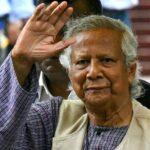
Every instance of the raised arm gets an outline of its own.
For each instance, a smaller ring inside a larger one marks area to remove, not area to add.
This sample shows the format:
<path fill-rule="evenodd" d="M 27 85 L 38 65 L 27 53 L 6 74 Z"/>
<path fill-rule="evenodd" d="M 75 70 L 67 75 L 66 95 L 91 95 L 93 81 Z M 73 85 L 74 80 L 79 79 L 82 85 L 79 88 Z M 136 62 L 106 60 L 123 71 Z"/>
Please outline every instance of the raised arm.
<path fill-rule="evenodd" d="M 62 1 L 61 5 L 54 1 L 51 5 L 46 8 L 44 4 L 40 4 L 36 9 L 32 16 L 24 27 L 11 53 L 0 68 L 0 144 L 0 149 L 3 150 L 9 149 L 15 140 L 17 134 L 19 130 L 24 124 L 31 105 L 34 101 L 36 97 L 37 85 L 37 81 L 35 68 L 33 64 L 37 61 L 40 61 L 44 59 L 54 55 L 59 52 L 66 47 L 73 43 L 74 41 L 73 39 L 69 39 L 64 41 L 59 41 L 58 43 L 54 43 L 54 40 L 57 34 L 69 18 L 72 13 L 72 8 L 67 8 L 67 3 Z"/>
<path fill-rule="evenodd" d="M 40 4 L 36 9 L 34 13 L 28 21 L 24 28 L 23 29 L 17 41 L 15 46 L 12 51 L 12 56 L 14 64 L 15 69 L 17 74 L 17 76 L 21 84 L 24 82 L 31 69 L 33 64 L 37 61 L 41 61 L 58 53 L 63 49 L 73 43 L 75 41 L 72 39 L 68 39 L 64 41 L 60 41 L 56 43 L 54 43 L 56 36 L 61 29 L 72 14 L 73 10 L 71 7 L 67 8 L 67 4 L 66 2 L 62 2 L 59 6 L 57 2 L 54 2 L 46 8 L 44 4 Z M 22 72 L 21 76 L 20 76 L 19 72 Z"/>

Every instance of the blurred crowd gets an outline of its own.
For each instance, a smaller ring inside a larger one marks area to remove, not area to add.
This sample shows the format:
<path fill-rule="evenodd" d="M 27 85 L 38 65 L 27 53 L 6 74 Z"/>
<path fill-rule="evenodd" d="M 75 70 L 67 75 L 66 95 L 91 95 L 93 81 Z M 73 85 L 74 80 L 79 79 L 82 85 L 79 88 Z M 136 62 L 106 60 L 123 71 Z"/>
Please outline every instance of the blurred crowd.
<path fill-rule="evenodd" d="M 34 1 L 32 0 L 0 0 L 0 38 L 0 64 L 2 63 L 5 58 L 12 48 L 15 43 L 18 36 L 22 28 L 26 22 L 33 12 L 35 8 Z"/>
<path fill-rule="evenodd" d="M 10 51 L 12 49 L 21 30 L 24 25 L 33 12 L 35 8 L 35 6 L 42 2 L 49 4 L 53 1 L 51 0 L 0 0 L 0 50 L 0 64 L 2 63 Z M 137 0 L 128 0 L 124 1 L 112 0 L 101 0 L 101 3 L 103 7 L 103 15 L 104 15 L 117 19 L 119 19 L 126 23 L 127 25 L 131 27 L 132 25 L 128 12 L 129 9 L 137 5 L 138 5 L 139 1 Z M 88 3 L 94 6 L 95 8 L 96 4 L 99 1 L 83 0 L 81 2 L 77 0 L 76 4 L 74 4 L 74 1 L 67 1 L 72 5 L 74 5 L 75 11 L 79 17 L 81 12 L 76 11 L 78 10 L 82 10 L 83 9 L 88 10 L 85 6 L 86 1 L 90 1 Z M 59 3 L 62 0 L 58 0 Z"/>

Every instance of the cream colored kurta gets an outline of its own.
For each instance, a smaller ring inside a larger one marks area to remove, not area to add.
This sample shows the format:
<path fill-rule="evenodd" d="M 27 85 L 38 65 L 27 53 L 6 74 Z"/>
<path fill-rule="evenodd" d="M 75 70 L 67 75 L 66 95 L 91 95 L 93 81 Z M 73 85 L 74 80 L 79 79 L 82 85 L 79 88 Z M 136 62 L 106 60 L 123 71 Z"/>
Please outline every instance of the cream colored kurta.
<path fill-rule="evenodd" d="M 56 131 L 55 136 L 53 139 L 53 143 L 52 150 L 82 150 L 83 143 L 84 137 L 85 136 L 88 122 L 88 118 L 84 105 L 80 100 L 76 100 L 72 101 L 68 100 L 69 101 L 63 101 L 60 110 L 60 114 L 58 124 Z M 150 110 L 141 105 L 140 103 L 135 100 L 133 100 L 133 116 L 127 132 L 125 136 L 122 141 L 116 149 L 117 150 L 150 150 Z"/>

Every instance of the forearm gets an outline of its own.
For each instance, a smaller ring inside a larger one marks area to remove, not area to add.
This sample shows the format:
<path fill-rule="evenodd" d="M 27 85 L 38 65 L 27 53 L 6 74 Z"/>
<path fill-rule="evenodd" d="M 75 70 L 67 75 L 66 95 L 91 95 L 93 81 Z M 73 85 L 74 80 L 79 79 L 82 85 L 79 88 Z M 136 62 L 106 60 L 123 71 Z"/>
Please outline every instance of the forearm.
<path fill-rule="evenodd" d="M 18 132 L 19 128 L 23 126 L 27 116 L 29 110 L 31 105 L 34 101 L 36 99 L 37 89 L 37 80 L 35 72 L 35 67 L 30 74 L 27 78 L 27 80 L 24 85 L 24 87 L 21 86 L 18 81 L 16 75 L 10 54 L 2 66 L 0 68 L 0 144 L 1 142 L 0 147 L 1 150 L 8 149 L 13 143 Z"/>
<path fill-rule="evenodd" d="M 29 61 L 24 60 L 24 58 L 20 56 L 21 57 L 16 57 L 12 54 L 11 58 L 12 56 L 12 62 L 14 67 L 15 73 L 19 83 L 20 83 L 21 87 L 22 86 L 24 85 L 27 78 L 30 72 L 33 65 L 28 62 Z M 13 50 L 12 51 L 13 53 Z"/>

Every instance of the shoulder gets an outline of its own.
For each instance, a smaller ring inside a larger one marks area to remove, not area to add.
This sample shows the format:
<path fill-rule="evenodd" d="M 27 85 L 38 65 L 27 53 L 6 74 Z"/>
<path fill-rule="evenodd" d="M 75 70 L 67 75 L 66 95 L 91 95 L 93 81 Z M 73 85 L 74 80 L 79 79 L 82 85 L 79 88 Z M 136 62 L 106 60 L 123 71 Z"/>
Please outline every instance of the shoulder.
<path fill-rule="evenodd" d="M 144 129 L 145 127 L 145 129 L 149 129 L 150 125 L 150 109 L 147 108 L 135 100 L 134 102 L 133 100 L 133 113 L 137 123 Z"/>
<path fill-rule="evenodd" d="M 86 114 L 86 110 L 84 105 L 82 101 L 80 100 L 64 100 L 61 105 L 60 107 L 59 114 L 59 118 L 61 121 L 62 123 L 64 119 L 65 123 L 65 124 L 71 120 L 71 124 L 73 120 L 73 122 L 75 122 L 81 117 L 85 114 Z M 67 122 L 66 119 L 66 115 L 67 117 Z"/>
<path fill-rule="evenodd" d="M 61 105 L 60 110 L 64 111 L 65 109 L 65 111 L 68 110 L 69 110 L 70 113 L 70 111 L 73 112 L 75 111 L 75 113 L 78 109 L 78 111 L 82 111 L 85 112 L 85 108 L 84 103 L 80 100 L 64 100 Z"/>
<path fill-rule="evenodd" d="M 141 118 L 145 118 L 150 119 L 150 109 L 149 109 L 146 107 L 142 105 L 142 104 L 135 100 L 133 100 L 132 104 L 133 102 L 133 110 L 135 115 L 136 113 L 136 117 Z"/>
<path fill-rule="evenodd" d="M 135 100 L 132 101 L 133 107 L 133 115 L 132 120 L 129 127 L 128 132 L 128 138 L 126 139 L 129 139 L 129 143 L 132 145 L 133 142 L 134 144 L 136 140 L 137 144 L 140 143 L 140 144 L 145 146 L 147 143 L 149 146 L 150 140 L 149 142 L 150 129 L 149 131 L 150 123 L 150 110 L 145 107 L 137 101 Z"/>
<path fill-rule="evenodd" d="M 59 111 L 59 108 L 61 104 L 63 99 L 61 98 L 63 97 L 55 97 L 51 98 L 51 100 L 44 101 L 38 102 L 36 102 L 32 105 L 29 115 L 33 115 L 32 114 L 34 115 L 36 111 L 36 114 L 38 114 L 42 115 L 51 113 L 53 111 Z"/>

